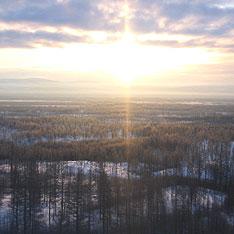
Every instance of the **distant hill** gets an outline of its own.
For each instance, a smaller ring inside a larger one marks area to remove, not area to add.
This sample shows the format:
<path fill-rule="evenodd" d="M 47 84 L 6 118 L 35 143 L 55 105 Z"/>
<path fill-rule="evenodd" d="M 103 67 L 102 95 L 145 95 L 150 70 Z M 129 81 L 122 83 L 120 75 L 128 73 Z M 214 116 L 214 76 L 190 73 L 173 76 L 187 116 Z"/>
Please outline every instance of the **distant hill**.
<path fill-rule="evenodd" d="M 29 85 L 36 84 L 53 84 L 58 83 L 57 81 L 41 78 L 32 78 L 20 79 L 11 78 L 7 79 L 0 79 L 0 84 L 5 85 L 26 85 L 31 84 Z"/>

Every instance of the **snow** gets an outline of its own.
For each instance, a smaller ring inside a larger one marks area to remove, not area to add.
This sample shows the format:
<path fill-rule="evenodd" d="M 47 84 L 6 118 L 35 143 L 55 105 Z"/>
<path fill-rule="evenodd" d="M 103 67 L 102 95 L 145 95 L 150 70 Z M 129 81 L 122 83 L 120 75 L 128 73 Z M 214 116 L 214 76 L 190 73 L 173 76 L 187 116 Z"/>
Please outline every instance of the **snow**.
<path fill-rule="evenodd" d="M 130 165 L 126 162 L 120 162 L 116 163 L 112 162 L 99 162 L 83 160 L 77 161 L 69 161 L 49 162 L 41 161 L 37 162 L 38 169 L 39 173 L 44 173 L 53 165 L 60 168 L 63 172 L 68 174 L 77 175 L 79 172 L 87 175 L 90 173 L 98 175 L 103 170 L 107 176 L 114 177 L 123 178 L 127 179 L 128 177 L 133 178 L 139 178 L 139 173 L 145 168 L 145 164 L 141 163 L 137 165 Z M 214 178 L 213 174 L 211 169 L 201 169 L 188 167 L 184 162 L 180 168 L 169 168 L 153 172 L 152 175 L 156 177 L 167 176 L 173 176 L 186 177 L 204 180 L 213 180 Z M 0 164 L 0 169 L 1 173 L 10 173 L 10 164 L 3 160 Z"/>
<path fill-rule="evenodd" d="M 11 167 L 10 169 L 10 164 L 6 163 L 5 161 L 1 160 L 0 163 L 0 172 L 3 173 L 10 173 Z"/>
<path fill-rule="evenodd" d="M 6 218 L 8 217 L 8 219 L 11 213 L 11 207 L 10 209 L 11 202 L 11 198 L 12 200 L 11 194 L 4 194 L 3 198 L 0 199 L 0 223 Z"/>
<path fill-rule="evenodd" d="M 226 197 L 224 193 L 217 191 L 209 189 L 203 188 L 198 188 L 193 191 L 192 192 L 188 186 L 171 186 L 164 189 L 163 190 L 163 198 L 167 214 L 168 213 L 173 213 L 173 212 L 175 208 L 180 209 L 182 209 L 184 204 L 188 204 L 186 203 L 191 200 L 191 195 L 193 195 L 192 208 L 192 212 L 196 212 L 198 209 L 203 208 L 207 208 L 220 207 L 224 204 Z"/>
<path fill-rule="evenodd" d="M 170 168 L 154 172 L 154 176 L 174 176 L 187 177 L 199 179 L 206 180 L 213 180 L 214 178 L 211 171 L 209 170 L 201 169 L 200 172 L 198 168 L 190 168 L 187 166 L 183 166 L 179 168 Z"/>
<path fill-rule="evenodd" d="M 231 225 L 229 226 L 234 226 L 234 213 L 228 214 L 224 212 L 221 213 L 223 218 L 226 220 L 227 224 Z"/>
<path fill-rule="evenodd" d="M 6 140 L 13 141 L 13 138 L 14 136 L 17 132 L 17 130 L 12 128 L 6 127 L 1 127 L 0 125 L 0 140 Z"/>
<path fill-rule="evenodd" d="M 234 157 L 234 142 L 233 140 L 230 144 L 230 156 L 231 158 Z"/>
<path fill-rule="evenodd" d="M 127 171 L 128 165 L 126 162 L 120 163 L 116 163 L 106 162 L 102 163 L 87 161 L 68 161 L 65 166 L 65 170 L 69 172 L 69 173 L 76 174 L 80 171 L 81 171 L 85 174 L 88 174 L 91 170 L 93 174 L 94 173 L 97 173 L 101 171 L 103 169 L 107 176 L 113 176 L 123 178 L 127 178 L 128 174 Z"/>

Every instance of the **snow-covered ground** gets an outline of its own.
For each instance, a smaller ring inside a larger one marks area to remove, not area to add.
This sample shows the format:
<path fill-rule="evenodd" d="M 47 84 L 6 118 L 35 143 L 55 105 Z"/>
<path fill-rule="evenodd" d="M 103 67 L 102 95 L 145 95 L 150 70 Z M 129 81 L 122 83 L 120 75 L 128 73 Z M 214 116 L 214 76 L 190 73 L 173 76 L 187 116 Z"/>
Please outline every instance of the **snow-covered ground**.
<path fill-rule="evenodd" d="M 14 136 L 17 132 L 17 130 L 12 128 L 1 126 L 0 127 L 0 140 L 4 140 L 13 141 L 14 137 Z"/>
<path fill-rule="evenodd" d="M 63 184 L 67 184 L 66 176 L 71 175 L 73 176 L 79 173 L 88 177 L 90 175 L 94 178 L 104 172 L 108 177 L 129 178 L 139 178 L 139 174 L 134 170 L 141 169 L 146 165 L 140 164 L 134 168 L 126 162 L 117 163 L 107 162 L 101 162 L 87 161 L 83 161 L 77 161 L 43 162 L 37 162 L 36 164 L 39 174 L 50 173 L 52 168 L 55 167 L 56 169 L 58 184 L 61 184 L 61 177 L 64 176 Z M 186 207 L 195 213 L 199 210 L 216 208 L 221 209 L 224 204 L 227 197 L 226 193 L 202 187 L 184 186 L 176 185 L 162 188 L 162 196 L 163 204 L 167 213 L 170 214 L 179 209 L 183 209 Z M 55 224 L 58 220 L 60 216 L 58 212 L 60 211 L 61 199 L 62 195 L 61 192 L 57 191 L 56 198 L 49 207 L 49 196 L 42 196 L 37 208 L 38 219 L 46 226 Z M 6 224 L 11 219 L 12 211 L 12 197 L 9 193 L 5 193 L 0 199 L 0 222 L 6 221 Z M 152 176 L 172 176 L 193 177 L 197 178 L 197 170 L 190 172 L 184 163 L 180 170 L 173 168 L 163 170 L 154 172 Z M 92 205 L 97 205 L 98 199 L 98 193 L 95 178 L 92 183 L 93 190 L 91 196 Z M 4 175 L 4 173 L 10 173 L 11 168 L 7 161 L 0 161 L 0 175 Z M 234 215 L 223 212 L 222 215 L 228 224 L 234 225 Z M 99 215 L 95 210 L 91 217 L 94 217 L 93 226 L 98 226 L 97 221 L 101 219 Z M 209 173 L 200 177 L 204 179 L 212 179 L 212 177 Z M 23 171 L 27 167 L 23 164 L 19 166 L 18 172 Z M 187 205 L 191 203 L 191 207 Z M 70 218 L 74 220 L 74 216 Z M 49 217 L 53 218 L 49 221 Z M 54 206 L 56 203 L 56 209 Z"/>
<path fill-rule="evenodd" d="M 180 168 L 171 168 L 158 171 L 154 172 L 154 176 L 174 176 L 187 177 L 200 179 L 205 180 L 213 180 L 214 178 L 214 177 L 211 170 L 206 170 L 202 169 L 200 170 L 197 168 L 192 168 L 187 166 L 183 166 Z"/>
<path fill-rule="evenodd" d="M 88 175 L 89 173 L 96 174 L 97 174 L 103 171 L 108 176 L 113 176 L 123 178 L 127 178 L 128 176 L 128 163 L 124 162 L 119 163 L 105 162 L 100 163 L 92 161 L 87 161 L 83 160 L 85 161 L 67 161 L 59 162 L 60 168 L 63 172 L 64 173 L 75 175 L 79 173 L 79 172 L 85 174 L 83 175 Z M 56 164 L 56 162 L 38 162 L 38 164 L 39 172 L 43 173 L 46 172 L 47 168 L 50 168 L 51 164 Z"/>
<path fill-rule="evenodd" d="M 0 224 L 1 224 L 0 226 L 2 226 L 2 224 L 9 219 L 10 219 L 11 213 L 11 207 L 10 209 L 11 202 L 11 198 L 12 200 L 11 194 L 3 194 L 5 195 L 1 198 L 0 199 Z"/>
<path fill-rule="evenodd" d="M 223 217 L 230 226 L 234 226 L 234 213 L 228 213 L 230 214 L 223 212 L 222 211 L 222 215 Z"/>
<path fill-rule="evenodd" d="M 102 140 L 121 139 L 125 138 L 123 129 L 119 129 L 114 132 L 108 131 L 110 132 L 107 132 L 102 135 L 95 135 L 85 136 L 85 134 L 77 135 L 66 135 L 58 136 L 60 135 L 50 136 L 34 136 L 27 133 L 27 131 L 20 130 L 7 127 L 0 126 L 0 140 L 3 140 L 13 142 L 18 145 L 33 145 L 38 143 L 55 142 L 59 143 L 59 142 L 63 143 L 72 142 L 80 142 L 87 141 Z M 128 138 L 134 138 L 136 137 L 133 133 L 129 132 L 128 134 Z"/>
<path fill-rule="evenodd" d="M 163 198 L 167 213 L 171 213 L 176 209 L 182 209 L 192 198 L 192 212 L 196 212 L 199 209 L 208 208 L 210 209 L 214 207 L 220 207 L 224 204 L 226 197 L 224 193 L 217 191 L 209 189 L 203 188 L 196 188 L 193 190 L 187 186 L 171 186 L 164 189 L 163 190 Z"/>
<path fill-rule="evenodd" d="M 66 161 L 52 162 L 40 161 L 36 163 L 39 173 L 43 174 L 44 173 L 51 169 L 51 167 L 56 167 L 57 169 L 65 174 L 78 175 L 76 174 L 81 173 L 85 175 L 94 174 L 98 175 L 99 173 L 103 172 L 109 177 L 116 177 L 125 179 L 130 178 L 139 179 L 142 172 L 146 172 L 148 170 L 146 165 L 144 163 L 140 163 L 136 165 L 129 164 L 126 162 L 99 162 L 83 160 L 77 161 Z M 193 178 L 203 180 L 215 180 L 213 170 L 209 168 L 204 169 L 194 168 L 189 167 L 186 163 L 181 163 L 181 167 L 177 168 L 168 168 L 161 170 L 150 171 L 150 175 L 157 177 L 163 177 L 165 176 L 174 177 L 172 176 Z M 10 164 L 6 161 L 2 160 L 0 163 L 0 173 L 10 173 Z M 19 166 L 18 171 L 24 170 L 25 165 L 21 167 Z"/>

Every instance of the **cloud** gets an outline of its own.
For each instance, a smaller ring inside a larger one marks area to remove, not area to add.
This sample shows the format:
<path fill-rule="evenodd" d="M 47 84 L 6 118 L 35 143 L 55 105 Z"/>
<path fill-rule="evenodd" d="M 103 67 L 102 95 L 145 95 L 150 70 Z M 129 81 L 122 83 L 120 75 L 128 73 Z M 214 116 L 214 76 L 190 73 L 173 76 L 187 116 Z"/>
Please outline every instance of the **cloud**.
<path fill-rule="evenodd" d="M 150 31 L 159 32 L 166 32 L 186 34 L 195 35 L 222 35 L 228 33 L 234 29 L 234 4 L 232 8 L 229 2 L 234 2 L 234 1 L 202 1 L 198 0 L 194 1 L 187 0 L 173 1 L 166 0 L 162 1 L 156 0 L 137 0 L 137 11 L 134 17 L 133 21 L 133 25 L 134 29 L 140 32 L 152 32 Z"/>
<path fill-rule="evenodd" d="M 208 37 L 200 37 L 202 38 L 190 39 L 182 41 L 178 40 L 165 40 L 167 39 L 162 40 L 158 39 L 152 39 L 141 41 L 139 41 L 140 44 L 154 46 L 166 47 L 177 48 L 191 48 L 202 47 L 210 49 L 218 49 L 219 51 L 228 52 L 233 52 L 234 50 L 234 44 L 231 39 L 227 41 L 227 40 L 223 43 L 224 38 Z"/>
<path fill-rule="evenodd" d="M 124 6 L 125 0 L 117 0 L 113 1 L 107 0 L 45 0 L 41 1 L 35 0 L 0 0 L 0 22 L 7 24 L 20 24 L 26 27 L 33 27 L 32 32 L 11 28 L 0 31 L 0 46 L 4 47 L 7 46 L 18 47 L 22 46 L 31 47 L 35 44 L 39 43 L 44 44 L 59 45 L 63 43 L 80 42 L 87 42 L 91 43 L 93 41 L 82 36 L 74 35 L 56 30 L 61 27 L 71 28 L 73 30 L 82 30 L 87 32 L 97 31 L 106 32 L 111 34 L 120 33 L 124 31 L 126 19 L 124 13 Z M 164 0 L 127 0 L 130 10 L 130 14 L 127 21 L 132 31 L 138 34 L 142 34 L 153 33 L 158 34 L 167 33 L 169 38 L 165 40 L 148 41 L 149 44 L 160 45 L 171 47 L 176 46 L 208 46 L 212 48 L 217 48 L 221 47 L 226 48 L 233 47 L 230 41 L 233 37 L 234 33 L 234 0 Z M 170 39 L 170 35 L 182 35 L 192 37 L 184 43 L 177 39 Z M 49 26 L 55 28 L 54 32 L 41 31 L 41 26 Z M 225 45 L 224 39 L 229 39 Z"/>
<path fill-rule="evenodd" d="M 87 0 L 45 0 L 41 1 L 33 0 L 21 0 L 23 1 L 10 0 L 11 4 L 7 1 L 0 1 L 1 6 L 0 13 L 0 20 L 7 22 L 26 22 L 57 26 L 61 26 L 61 25 L 73 27 L 90 30 L 118 30 L 121 25 L 121 20 L 118 16 L 118 8 L 121 5 L 115 4 L 111 4 L 107 1 Z M 120 3 L 122 1 L 116 1 Z"/>
<path fill-rule="evenodd" d="M 0 31 L 0 47 L 34 47 L 37 45 L 56 46 L 60 46 L 64 43 L 69 42 L 83 42 L 87 40 L 87 38 L 85 37 L 74 36 L 72 35 L 60 33 L 55 33 L 43 31 L 30 32 L 11 30 L 4 30 Z"/>

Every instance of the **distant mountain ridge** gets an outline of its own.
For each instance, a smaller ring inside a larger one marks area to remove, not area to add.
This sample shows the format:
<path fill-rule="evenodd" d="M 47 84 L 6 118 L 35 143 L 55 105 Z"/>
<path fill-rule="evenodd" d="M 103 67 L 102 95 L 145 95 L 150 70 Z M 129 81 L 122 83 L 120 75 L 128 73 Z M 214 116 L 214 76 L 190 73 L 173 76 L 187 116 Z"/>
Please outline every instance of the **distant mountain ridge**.
<path fill-rule="evenodd" d="M 40 84 L 47 83 L 45 84 L 52 83 L 50 84 L 54 83 L 58 83 L 58 81 L 42 78 L 25 78 L 21 79 L 11 78 L 6 79 L 2 78 L 4 79 L 0 79 L 0 84 L 7 84 L 5 85 L 9 84 L 13 85 L 24 84 Z"/>

